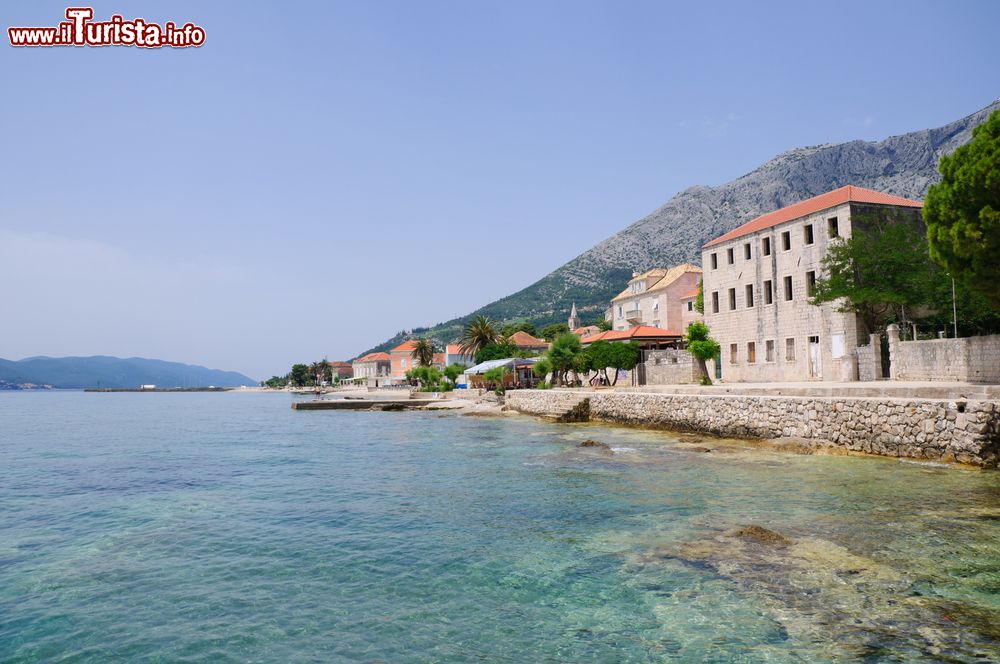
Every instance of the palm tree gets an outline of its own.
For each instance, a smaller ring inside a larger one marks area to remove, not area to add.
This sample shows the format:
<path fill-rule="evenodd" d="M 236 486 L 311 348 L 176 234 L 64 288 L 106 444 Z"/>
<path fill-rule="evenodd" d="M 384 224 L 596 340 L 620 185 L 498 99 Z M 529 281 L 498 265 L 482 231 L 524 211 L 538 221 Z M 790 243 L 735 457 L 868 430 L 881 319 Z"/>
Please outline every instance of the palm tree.
<path fill-rule="evenodd" d="M 435 352 L 433 341 L 429 338 L 423 338 L 415 341 L 411 356 L 417 361 L 420 366 L 432 366 Z"/>
<path fill-rule="evenodd" d="M 483 347 L 499 342 L 500 335 L 493 320 L 483 315 L 479 315 L 469 323 L 463 336 L 460 341 L 460 347 L 459 352 L 464 355 L 470 355 L 475 356 Z"/>

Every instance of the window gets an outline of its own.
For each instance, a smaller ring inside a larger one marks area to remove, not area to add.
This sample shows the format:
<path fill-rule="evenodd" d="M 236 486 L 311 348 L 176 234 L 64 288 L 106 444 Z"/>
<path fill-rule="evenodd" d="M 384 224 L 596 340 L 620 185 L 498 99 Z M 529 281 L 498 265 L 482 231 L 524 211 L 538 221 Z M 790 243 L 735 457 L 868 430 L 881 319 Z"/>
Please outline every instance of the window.
<path fill-rule="evenodd" d="M 751 258 L 751 244 L 749 243 L 745 243 L 744 246 L 744 256 L 746 260 L 750 260 Z"/>
<path fill-rule="evenodd" d="M 754 364 L 756 361 L 755 342 L 747 342 L 747 364 Z"/>
<path fill-rule="evenodd" d="M 835 238 L 840 236 L 839 231 L 839 223 L 837 217 L 833 217 L 828 219 L 828 236 L 831 238 Z"/>
<path fill-rule="evenodd" d="M 711 269 L 715 270 L 716 269 L 718 268 L 718 258 L 717 253 L 712 253 L 710 256 Z"/>
<path fill-rule="evenodd" d="M 407 361 L 406 359 L 402 359 L 401 362 L 401 367 L 405 369 L 407 365 Z"/>
<path fill-rule="evenodd" d="M 814 243 L 813 224 L 808 224 L 804 226 L 804 240 L 806 245 L 810 245 Z"/>
<path fill-rule="evenodd" d="M 830 336 L 831 344 L 831 357 L 835 359 L 843 357 L 845 353 L 845 335 L 842 333 L 835 333 Z"/>
<path fill-rule="evenodd" d="M 719 293 L 716 291 L 712 293 L 712 309 L 713 313 L 719 313 L 720 309 L 719 298 Z"/>
<path fill-rule="evenodd" d="M 734 264 L 734 249 L 732 248 L 728 248 L 727 251 L 727 261 L 730 265 Z"/>
<path fill-rule="evenodd" d="M 815 271 L 806 271 L 806 286 L 807 296 L 812 296 L 814 292 L 816 283 L 816 275 Z"/>
<path fill-rule="evenodd" d="M 790 250 L 791 246 L 790 235 L 790 231 L 786 231 L 781 234 L 782 244 L 782 250 L 786 251 Z"/>
<path fill-rule="evenodd" d="M 623 310 L 623 306 L 621 305 L 619 305 L 618 310 L 618 317 L 621 318 L 624 316 Z"/>
<path fill-rule="evenodd" d="M 687 304 L 687 311 L 693 311 L 693 306 L 694 302 L 692 301 L 688 301 Z"/>
<path fill-rule="evenodd" d="M 770 280 L 765 280 L 763 284 L 764 296 L 764 301 L 765 305 L 773 304 L 773 282 Z"/>
<path fill-rule="evenodd" d="M 658 311 L 659 305 L 659 300 L 654 300 L 652 309 L 654 310 L 652 311 Z"/>
<path fill-rule="evenodd" d="M 787 275 L 784 279 L 784 299 L 787 301 L 791 301 L 793 298 L 793 292 L 792 277 Z"/>
<path fill-rule="evenodd" d="M 763 237 L 762 240 L 762 253 L 766 256 L 771 255 L 771 237 Z"/>
<path fill-rule="evenodd" d="M 794 338 L 786 338 L 786 361 L 790 362 L 795 360 L 795 342 Z"/>
<path fill-rule="evenodd" d="M 732 288 L 728 290 L 729 300 L 729 310 L 736 310 L 736 288 Z"/>
<path fill-rule="evenodd" d="M 730 363 L 735 365 L 738 361 L 738 344 L 734 343 L 730 345 Z"/>
<path fill-rule="evenodd" d="M 745 286 L 745 295 L 746 307 L 751 308 L 754 306 L 754 298 L 753 285 L 749 284 Z"/>
<path fill-rule="evenodd" d="M 765 343 L 765 362 L 775 362 L 775 344 L 774 340 L 767 340 Z"/>

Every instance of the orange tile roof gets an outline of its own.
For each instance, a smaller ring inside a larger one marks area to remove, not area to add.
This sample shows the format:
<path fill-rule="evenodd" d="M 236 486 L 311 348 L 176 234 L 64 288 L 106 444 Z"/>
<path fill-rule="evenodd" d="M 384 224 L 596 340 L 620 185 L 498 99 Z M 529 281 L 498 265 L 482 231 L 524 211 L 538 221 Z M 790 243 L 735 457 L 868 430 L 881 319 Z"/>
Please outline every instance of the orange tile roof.
<path fill-rule="evenodd" d="M 331 367 L 350 367 L 350 363 L 346 362 L 338 361 L 331 361 L 329 363 Z"/>
<path fill-rule="evenodd" d="M 548 346 L 548 342 L 542 339 L 539 339 L 523 331 L 518 331 L 509 337 L 510 342 L 519 347 L 537 347 Z"/>
<path fill-rule="evenodd" d="M 668 287 L 684 275 L 691 272 L 702 274 L 702 269 L 694 264 L 685 263 L 666 269 L 660 269 L 652 270 L 639 277 L 634 278 L 630 280 L 629 284 L 644 277 L 651 272 L 661 273 L 658 280 L 647 286 L 645 290 L 633 293 L 629 287 L 613 298 L 612 302 L 633 298 L 643 297 L 652 292 L 657 292 Z"/>
<path fill-rule="evenodd" d="M 650 326 L 637 326 L 626 330 L 615 330 L 607 331 L 581 339 L 581 343 L 588 344 L 601 340 L 610 341 L 654 339 L 660 339 L 664 338 L 677 339 L 682 338 L 683 334 Z"/>
<path fill-rule="evenodd" d="M 827 209 L 850 202 L 890 205 L 909 207 L 923 207 L 921 202 L 852 185 L 848 185 L 829 192 L 804 200 L 760 216 L 705 244 L 705 247 L 713 246 L 736 238 Z"/>
<path fill-rule="evenodd" d="M 399 345 L 391 350 L 390 352 L 410 352 L 414 349 L 416 345 L 416 341 L 411 339 L 404 342 Z"/>
<path fill-rule="evenodd" d="M 435 364 L 445 364 L 445 353 L 434 353 L 432 363 Z"/>
<path fill-rule="evenodd" d="M 446 347 L 447 354 L 452 355 L 466 355 L 461 352 L 461 344 L 448 344 Z"/>
<path fill-rule="evenodd" d="M 700 289 L 696 288 L 682 296 L 680 299 L 684 300 L 698 297 L 697 296 Z"/>
<path fill-rule="evenodd" d="M 354 360 L 355 363 L 366 362 L 374 362 L 379 361 L 386 362 L 390 361 L 390 357 L 388 353 L 384 352 L 373 352 Z"/>

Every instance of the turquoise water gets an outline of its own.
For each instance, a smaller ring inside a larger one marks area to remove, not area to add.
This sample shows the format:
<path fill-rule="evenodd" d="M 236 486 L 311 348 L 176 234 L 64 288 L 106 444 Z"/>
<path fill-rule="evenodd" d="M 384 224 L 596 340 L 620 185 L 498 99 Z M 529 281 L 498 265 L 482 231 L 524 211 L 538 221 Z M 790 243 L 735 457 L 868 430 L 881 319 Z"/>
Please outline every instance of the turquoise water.
<path fill-rule="evenodd" d="M 0 393 L 0 662 L 210 661 L 215 662 L 634 662 L 997 661 L 1000 657 L 1000 475 L 872 459 L 783 455 L 707 440 L 711 453 L 697 452 L 690 437 L 590 425 L 555 425 L 520 417 L 484 418 L 441 413 L 292 412 L 285 394 L 144 394 Z M 752 523 L 788 538 L 777 543 L 733 534 Z M 615 451 L 576 447 L 585 437 L 607 442 Z"/>

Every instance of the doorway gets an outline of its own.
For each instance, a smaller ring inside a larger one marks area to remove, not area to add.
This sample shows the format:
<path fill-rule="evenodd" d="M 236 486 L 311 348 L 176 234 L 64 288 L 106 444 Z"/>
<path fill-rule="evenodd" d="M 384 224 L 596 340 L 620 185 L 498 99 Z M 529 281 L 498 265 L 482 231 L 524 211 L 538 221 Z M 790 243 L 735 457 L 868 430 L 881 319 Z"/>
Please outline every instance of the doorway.
<path fill-rule="evenodd" d="M 808 374 L 810 379 L 822 379 L 822 371 L 820 349 L 819 336 L 810 336 L 808 339 Z"/>

